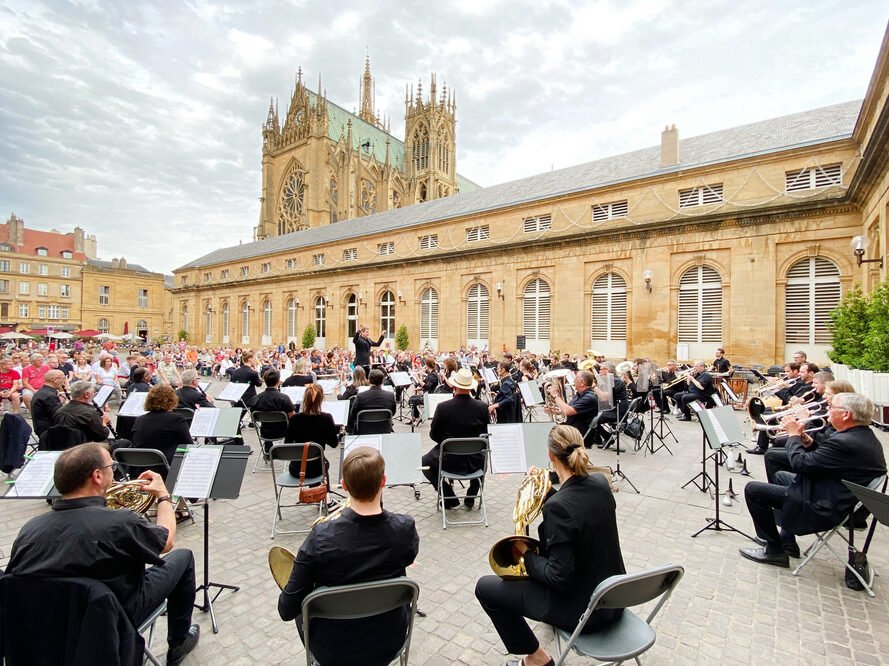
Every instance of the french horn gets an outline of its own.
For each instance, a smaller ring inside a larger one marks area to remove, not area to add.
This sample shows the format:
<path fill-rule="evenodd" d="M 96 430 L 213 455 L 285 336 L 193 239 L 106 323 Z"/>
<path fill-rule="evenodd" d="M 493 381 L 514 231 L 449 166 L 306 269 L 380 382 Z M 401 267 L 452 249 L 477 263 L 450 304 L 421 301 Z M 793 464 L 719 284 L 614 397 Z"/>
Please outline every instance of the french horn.
<path fill-rule="evenodd" d="M 528 575 L 523 558 L 516 559 L 512 544 L 522 542 L 528 545 L 528 551 L 539 553 L 539 541 L 525 534 L 527 527 L 535 520 L 542 510 L 544 502 L 551 489 L 551 483 L 548 469 L 537 468 L 524 477 L 518 489 L 513 515 L 515 526 L 515 534 L 503 538 L 497 541 L 489 551 L 489 563 L 493 571 L 504 580 L 524 580 Z"/>
<path fill-rule="evenodd" d="M 105 495 L 106 507 L 111 510 L 128 509 L 141 514 L 146 513 L 154 503 L 155 498 L 151 493 L 145 492 L 140 488 L 149 482 L 145 480 L 117 481 L 107 489 Z"/>

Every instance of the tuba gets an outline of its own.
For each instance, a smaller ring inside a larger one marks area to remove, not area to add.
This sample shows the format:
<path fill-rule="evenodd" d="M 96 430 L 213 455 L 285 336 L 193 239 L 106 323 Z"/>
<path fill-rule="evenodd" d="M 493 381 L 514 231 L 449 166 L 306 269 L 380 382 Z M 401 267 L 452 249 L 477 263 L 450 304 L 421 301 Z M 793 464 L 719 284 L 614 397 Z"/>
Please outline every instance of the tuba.
<path fill-rule="evenodd" d="M 141 490 L 141 486 L 145 485 L 149 481 L 141 480 L 115 482 L 109 487 L 105 494 L 106 507 L 111 510 L 128 509 L 144 515 L 154 503 L 154 495 Z"/>
<path fill-rule="evenodd" d="M 518 489 L 513 516 L 515 524 L 515 534 L 503 538 L 497 541 L 489 552 L 489 563 L 493 571 L 504 580 L 522 580 L 527 578 L 527 571 L 522 560 L 516 560 L 513 550 L 513 544 L 519 541 L 526 543 L 531 551 L 538 552 L 539 542 L 525 534 L 527 528 L 542 511 L 543 504 L 551 488 L 549 470 L 538 468 L 524 477 Z"/>
<path fill-rule="evenodd" d="M 541 384 L 541 389 L 543 392 L 546 406 L 549 407 L 552 418 L 557 424 L 563 424 L 568 419 L 560 410 L 554 398 L 550 395 L 549 388 L 552 384 L 557 386 L 562 400 L 567 402 L 566 389 L 566 379 L 571 373 L 570 369 L 559 368 L 546 373 Z"/>

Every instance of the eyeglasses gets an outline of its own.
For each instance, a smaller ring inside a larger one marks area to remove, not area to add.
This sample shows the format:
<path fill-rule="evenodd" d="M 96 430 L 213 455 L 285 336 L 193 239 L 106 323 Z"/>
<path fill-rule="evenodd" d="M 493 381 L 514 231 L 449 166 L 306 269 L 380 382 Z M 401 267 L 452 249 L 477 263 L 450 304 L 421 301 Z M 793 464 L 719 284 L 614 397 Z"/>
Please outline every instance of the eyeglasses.
<path fill-rule="evenodd" d="M 107 465 L 101 466 L 97 469 L 101 469 L 100 470 L 109 468 L 116 472 L 120 470 L 120 468 L 119 463 L 115 461 Z"/>
<path fill-rule="evenodd" d="M 835 405 L 832 404 L 828 405 L 829 410 L 830 409 L 838 410 L 846 412 L 850 412 L 850 410 L 839 405 Z"/>

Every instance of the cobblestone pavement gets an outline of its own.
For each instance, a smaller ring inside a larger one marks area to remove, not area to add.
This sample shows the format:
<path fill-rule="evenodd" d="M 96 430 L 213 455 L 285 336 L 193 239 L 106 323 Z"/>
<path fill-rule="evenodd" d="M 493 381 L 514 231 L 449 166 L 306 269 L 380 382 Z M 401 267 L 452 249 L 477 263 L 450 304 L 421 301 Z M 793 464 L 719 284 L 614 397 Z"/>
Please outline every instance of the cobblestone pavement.
<path fill-rule="evenodd" d="M 622 548 L 628 572 L 671 562 L 685 566 L 686 575 L 656 621 L 657 643 L 643 659 L 648 664 L 829 664 L 889 664 L 889 588 L 878 575 L 875 600 L 844 587 L 842 566 L 825 550 L 796 578 L 787 570 L 753 563 L 739 557 L 738 549 L 752 544 L 738 533 L 709 531 L 694 539 L 690 537 L 713 515 L 713 499 L 692 486 L 681 486 L 700 471 L 701 435 L 697 423 L 677 423 L 672 417 L 667 421 L 680 442 L 667 440 L 673 452 L 622 454 L 621 468 L 642 493 L 637 494 L 623 481 L 616 498 Z M 486 554 L 495 540 L 514 531 L 510 521 L 519 475 L 494 475 L 486 485 L 489 525 L 442 529 L 431 485 L 421 485 L 422 498 L 416 501 L 410 488 L 387 489 L 384 498 L 387 509 L 414 516 L 421 538 L 420 554 L 407 574 L 421 585 L 420 607 L 428 616 L 416 619 L 410 660 L 411 664 L 503 664 L 504 648 L 473 595 L 476 578 L 489 573 Z M 185 663 L 248 664 L 304 664 L 304 652 L 293 623 L 281 622 L 276 611 L 278 590 L 267 569 L 267 549 L 276 544 L 297 551 L 303 536 L 291 535 L 269 539 L 274 495 L 269 471 L 251 473 L 254 457 L 250 458 L 239 500 L 213 502 L 210 528 L 211 580 L 240 586 L 238 593 L 224 592 L 214 605 L 221 633 L 213 635 L 207 614 L 194 613 L 203 630 L 199 646 Z M 4 502 L 0 524 L 0 566 L 4 565 L 17 531 L 27 519 L 48 509 L 43 501 Z M 198 511 L 196 525 L 181 524 L 176 545 L 194 550 L 201 578 L 203 516 Z M 868 557 L 878 572 L 889 572 L 889 533 L 882 526 L 877 531 Z M 720 505 L 723 520 L 752 534 L 752 524 L 741 500 L 728 507 Z M 746 456 L 752 477 L 731 474 L 734 490 L 741 495 L 747 479 L 765 479 L 762 456 Z M 292 509 L 285 515 L 284 529 L 307 526 L 312 518 L 310 510 Z M 594 449 L 591 456 L 597 465 L 614 465 L 615 454 Z M 535 631 L 546 647 L 553 647 L 552 633 L 540 624 Z M 255 431 L 247 429 L 244 440 L 256 449 Z M 431 447 L 427 426 L 421 426 L 425 451 Z M 162 653 L 164 640 L 157 639 L 154 646 Z M 569 664 L 588 663 L 573 655 Z M 210 393 L 217 394 L 223 385 L 215 383 Z M 340 452 L 327 452 L 333 464 Z M 889 436 L 878 433 L 885 448 Z M 409 427 L 398 423 L 395 430 L 408 431 Z M 811 538 L 799 539 L 804 547 Z"/>

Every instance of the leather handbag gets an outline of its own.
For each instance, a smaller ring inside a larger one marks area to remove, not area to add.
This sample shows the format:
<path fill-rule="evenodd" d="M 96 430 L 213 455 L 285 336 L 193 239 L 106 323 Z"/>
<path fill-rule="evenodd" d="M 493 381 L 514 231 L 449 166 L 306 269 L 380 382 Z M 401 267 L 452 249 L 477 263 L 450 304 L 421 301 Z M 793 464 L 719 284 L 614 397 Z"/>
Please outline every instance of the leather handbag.
<path fill-rule="evenodd" d="M 326 483 L 322 482 L 321 486 L 309 487 L 304 485 L 306 474 L 307 458 L 309 449 L 308 445 L 304 445 L 302 453 L 299 476 L 299 503 L 317 503 L 326 500 L 328 489 Z"/>

